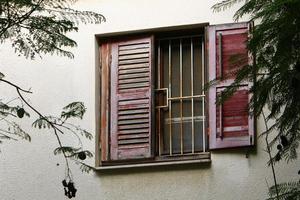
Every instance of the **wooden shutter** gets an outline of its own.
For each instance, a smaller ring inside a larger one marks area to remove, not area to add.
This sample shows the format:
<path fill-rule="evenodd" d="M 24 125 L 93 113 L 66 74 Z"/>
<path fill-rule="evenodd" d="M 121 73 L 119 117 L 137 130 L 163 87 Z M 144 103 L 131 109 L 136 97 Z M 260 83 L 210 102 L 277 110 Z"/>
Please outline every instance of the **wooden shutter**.
<path fill-rule="evenodd" d="M 125 41 L 113 42 L 111 49 L 112 60 L 111 67 L 111 117 L 110 121 L 111 127 L 111 137 L 110 146 L 111 160 L 137 159 L 142 158 L 148 158 L 152 156 L 151 150 L 152 140 L 151 134 L 152 128 L 152 123 L 153 103 L 152 98 L 153 94 L 152 79 L 152 71 L 153 41 L 152 37 L 144 37 L 146 38 L 134 39 L 130 39 Z"/>
<path fill-rule="evenodd" d="M 249 34 L 250 23 L 235 23 L 232 24 L 209 26 L 207 30 L 208 36 L 209 81 L 217 79 L 219 80 L 216 85 L 210 87 L 209 92 L 209 141 L 210 149 L 250 146 L 254 144 L 254 119 L 249 116 L 248 108 L 248 104 L 251 97 L 249 90 L 252 85 L 251 81 L 244 81 L 230 99 L 229 99 L 221 105 L 216 105 L 216 101 L 217 95 L 221 93 L 227 87 L 233 83 L 235 78 L 236 72 L 242 67 L 248 64 L 251 60 L 247 51 L 246 44 Z"/>

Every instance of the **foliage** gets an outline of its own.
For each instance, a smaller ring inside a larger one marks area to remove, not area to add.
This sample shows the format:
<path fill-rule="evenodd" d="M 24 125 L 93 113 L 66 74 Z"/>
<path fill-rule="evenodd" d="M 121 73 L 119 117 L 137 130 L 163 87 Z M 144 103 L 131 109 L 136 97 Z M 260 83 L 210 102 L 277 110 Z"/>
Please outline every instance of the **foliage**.
<path fill-rule="evenodd" d="M 263 109 L 266 105 L 270 111 L 266 117 L 266 122 L 272 120 L 276 121 L 261 135 L 275 134 L 273 138 L 270 142 L 270 148 L 277 146 L 278 151 L 276 155 L 271 158 L 270 163 L 274 163 L 278 162 L 283 158 L 288 162 L 297 159 L 297 150 L 299 146 L 300 138 L 300 11 L 300 0 L 274 0 L 270 1 L 262 0 L 225 0 L 212 7 L 216 12 L 230 7 L 239 2 L 244 2 L 240 9 L 234 14 L 234 19 L 238 20 L 245 15 L 250 16 L 251 20 L 259 22 L 252 31 L 250 39 L 248 43 L 248 49 L 254 57 L 254 63 L 240 70 L 232 88 L 224 92 L 224 96 L 220 97 L 222 102 L 235 91 L 237 87 L 243 80 L 248 79 L 256 80 L 250 91 L 254 94 L 251 100 L 250 107 L 256 117 L 263 113 Z M 282 188 L 286 188 L 284 192 L 279 194 L 294 192 L 291 186 L 289 191 L 287 188 L 294 184 L 300 183 L 294 183 L 278 185 Z M 282 199 L 299 199 L 299 191 L 296 196 L 292 197 L 287 194 L 282 195 Z M 275 191 L 273 187 L 271 194 Z M 274 132 L 270 131 L 278 130 Z"/>
<path fill-rule="evenodd" d="M 33 59 L 36 54 L 47 53 L 56 54 L 73 58 L 73 54 L 70 52 L 63 49 L 63 47 L 76 47 L 76 42 L 67 36 L 66 35 L 68 32 L 77 31 L 78 27 L 77 26 L 79 22 L 85 23 L 100 23 L 106 19 L 100 14 L 88 11 L 80 11 L 72 9 L 71 6 L 77 0 L 0 0 L 0 43 L 12 41 L 12 46 L 19 55 L 24 55 Z"/>
<path fill-rule="evenodd" d="M 295 182 L 283 183 L 278 185 L 279 194 L 278 196 L 279 198 L 276 197 L 276 191 L 274 186 L 270 188 L 269 193 L 271 197 L 267 200 L 287 200 L 285 199 L 292 200 L 299 200 L 300 198 L 300 182 L 298 181 L 299 182 Z"/>
<path fill-rule="evenodd" d="M 79 11 L 72 8 L 72 5 L 78 0 L 0 0 L 0 44 L 5 43 L 11 43 L 12 47 L 19 56 L 23 55 L 27 58 L 33 59 L 37 56 L 41 57 L 44 54 L 55 54 L 72 58 L 74 57 L 72 53 L 64 49 L 70 47 L 76 47 L 76 42 L 66 35 L 70 32 L 78 31 L 78 27 L 79 23 L 90 24 L 92 23 L 97 24 L 105 21 L 104 15 L 89 11 Z M 74 184 L 69 162 L 70 159 L 75 161 L 75 163 L 80 165 L 80 169 L 85 172 L 89 171 L 91 167 L 80 161 L 93 156 L 91 152 L 83 149 L 82 138 L 88 139 L 92 139 L 92 134 L 79 126 L 69 122 L 71 120 L 77 118 L 82 119 L 86 110 L 85 105 L 81 102 L 72 102 L 63 108 L 60 116 L 44 115 L 39 111 L 25 99 L 24 94 L 28 94 L 32 91 L 21 88 L 10 80 L 6 80 L 3 72 L 0 72 L 0 82 L 7 85 L 16 90 L 17 97 L 7 102 L 0 98 L 0 143 L 6 140 L 11 140 L 24 139 L 30 141 L 31 139 L 30 135 L 22 129 L 16 121 L 20 120 L 24 117 L 30 117 L 29 112 L 37 116 L 32 125 L 35 128 L 52 130 L 59 146 L 54 151 L 54 155 L 64 155 L 66 166 L 66 174 L 63 183 L 66 196 L 70 198 L 75 197 L 77 190 Z M 62 139 L 62 135 L 74 135 L 78 140 L 78 144 L 73 146 L 64 146 Z"/>

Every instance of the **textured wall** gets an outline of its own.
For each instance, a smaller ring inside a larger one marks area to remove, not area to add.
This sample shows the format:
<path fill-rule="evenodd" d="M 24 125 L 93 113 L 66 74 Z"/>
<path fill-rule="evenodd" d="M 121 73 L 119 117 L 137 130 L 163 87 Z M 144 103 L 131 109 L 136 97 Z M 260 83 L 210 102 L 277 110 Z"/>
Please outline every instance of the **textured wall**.
<path fill-rule="evenodd" d="M 82 26 L 79 32 L 70 34 L 78 43 L 78 48 L 72 50 L 75 55 L 75 59 L 71 60 L 59 57 L 44 56 L 43 59 L 27 60 L 14 54 L 9 44 L 0 46 L 0 71 L 5 73 L 8 79 L 13 80 L 24 88 L 32 87 L 34 93 L 28 96 L 31 102 L 44 113 L 58 114 L 62 106 L 72 101 L 84 101 L 88 110 L 84 119 L 78 122 L 93 133 L 95 132 L 95 70 L 95 51 L 94 34 L 116 31 L 123 31 L 195 23 L 210 22 L 211 24 L 231 22 L 234 9 L 220 13 L 213 13 L 210 8 L 217 1 L 207 0 L 150 0 L 81 0 L 76 4 L 77 8 L 98 11 L 108 18 L 106 24 Z M 245 150 L 235 151 L 220 151 L 212 154 L 212 165 L 146 168 L 135 170 L 122 170 L 99 173 L 82 174 L 76 166 L 72 166 L 78 190 L 77 200 L 119 200 L 126 199 L 139 200 L 168 199 L 177 200 L 186 199 L 191 200 L 202 199 L 221 200 L 241 199 L 245 200 L 262 199 L 267 196 L 267 184 L 272 185 L 271 169 L 266 167 L 267 154 L 263 151 L 264 147 L 263 140 L 259 139 L 256 151 L 252 152 L 249 157 L 245 159 Z M 21 121 L 25 129 L 32 133 L 32 142 L 10 142 L 0 146 L 0 199 L 5 200 L 42 200 L 65 199 L 60 181 L 64 178 L 64 165 L 61 157 L 53 155 L 53 150 L 57 144 L 50 132 L 32 129 L 29 121 Z M 278 172 L 278 179 L 282 181 L 292 178 L 297 178 L 296 162 L 287 167 L 283 165 L 275 166 Z M 5 87 L 1 83 L 1 92 L 6 97 L 15 97 L 15 91 Z M 94 151 L 94 140 L 85 142 L 84 146 Z M 264 131 L 264 127 L 261 120 L 258 120 L 258 132 Z M 93 159 L 89 163 L 94 164 Z"/>

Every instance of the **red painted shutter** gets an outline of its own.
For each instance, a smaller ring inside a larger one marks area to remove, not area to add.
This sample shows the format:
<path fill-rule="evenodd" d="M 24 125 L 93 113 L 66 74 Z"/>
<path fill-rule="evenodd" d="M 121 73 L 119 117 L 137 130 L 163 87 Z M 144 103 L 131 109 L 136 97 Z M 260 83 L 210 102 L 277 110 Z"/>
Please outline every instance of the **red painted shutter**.
<path fill-rule="evenodd" d="M 209 81 L 217 79 L 222 80 L 209 89 L 209 141 L 210 149 L 216 149 L 249 146 L 254 145 L 254 119 L 248 115 L 248 104 L 251 97 L 249 90 L 252 85 L 252 83 L 248 81 L 244 81 L 230 99 L 229 99 L 221 105 L 216 105 L 216 99 L 218 94 L 219 94 L 234 81 L 236 72 L 242 67 L 248 64 L 250 60 L 246 46 L 246 44 L 249 34 L 250 23 L 233 23 L 235 24 L 217 25 L 208 27 L 208 37 Z"/>
<path fill-rule="evenodd" d="M 112 44 L 111 52 L 112 56 L 111 71 L 111 134 L 110 148 L 111 160 L 120 160 L 131 159 L 148 158 L 152 156 L 151 150 L 152 140 L 151 134 L 152 130 L 152 114 L 153 106 L 152 95 L 153 91 L 152 82 L 152 71 L 153 41 L 152 37 L 144 37 L 146 38 L 132 39 L 124 41 L 119 41 Z"/>

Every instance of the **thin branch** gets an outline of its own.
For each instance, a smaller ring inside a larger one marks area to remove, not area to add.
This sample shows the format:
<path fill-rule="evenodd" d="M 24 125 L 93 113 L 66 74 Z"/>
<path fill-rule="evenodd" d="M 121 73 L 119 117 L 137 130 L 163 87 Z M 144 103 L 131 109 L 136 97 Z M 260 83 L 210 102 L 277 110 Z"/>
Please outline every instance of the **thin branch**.
<path fill-rule="evenodd" d="M 36 109 L 27 102 L 21 93 L 21 91 L 27 93 L 32 93 L 31 91 L 27 90 L 25 90 L 14 84 L 8 81 L 1 79 L 0 80 L 0 81 L 4 82 L 14 87 L 15 87 L 16 90 L 19 96 L 24 103 L 30 108 L 41 118 L 49 123 L 53 130 L 56 137 L 58 143 L 60 147 L 64 147 L 63 146 L 61 142 L 60 138 L 57 132 L 64 134 L 64 132 L 57 127 L 56 128 L 55 124 L 50 121 L 44 116 Z M 67 168 L 68 176 L 71 180 L 70 172 L 69 163 L 66 155 L 64 151 L 63 152 L 63 156 L 64 156 Z"/>
<path fill-rule="evenodd" d="M 0 129 L 0 135 L 1 135 L 7 138 L 7 139 L 11 139 L 15 141 L 16 141 L 18 140 L 8 135 L 7 134 L 13 134 L 13 133 L 6 131 L 2 129 Z M 4 133 L 8 133 L 6 134 Z M 1 132 L 2 132 L 2 133 L 1 134 Z"/>
<path fill-rule="evenodd" d="M 62 148 L 63 146 L 61 142 L 60 138 L 57 132 L 57 131 L 63 134 L 65 133 L 57 127 L 56 128 L 55 124 L 50 121 L 37 110 L 27 102 L 20 92 L 19 88 L 16 88 L 18 94 L 25 104 L 32 109 L 35 113 L 39 115 L 39 117 L 48 122 L 52 128 L 54 132 L 54 134 L 60 147 Z M 63 150 L 62 152 L 65 159 L 67 170 L 67 175 L 71 180 L 71 175 L 68 159 L 66 154 Z"/>
<path fill-rule="evenodd" d="M 271 168 L 272 168 L 273 180 L 274 180 L 275 188 L 276 192 L 277 200 L 279 200 L 279 195 L 277 183 L 276 175 L 274 167 L 274 164 L 272 159 L 271 150 L 270 148 L 268 139 L 269 133 L 268 131 L 269 129 L 267 122 L 267 120 L 263 110 L 262 111 L 262 115 L 264 120 L 266 131 L 265 141 L 267 146 L 267 151 L 269 156 Z"/>
<path fill-rule="evenodd" d="M 28 93 L 33 93 L 29 90 L 26 90 L 21 88 L 15 84 L 14 84 L 9 81 L 2 79 L 0 79 L 0 81 L 4 82 L 10 85 L 23 92 Z"/>
<path fill-rule="evenodd" d="M 67 129 L 68 130 L 76 136 L 78 140 L 78 142 L 82 149 L 83 147 L 83 145 L 81 140 L 78 134 L 72 129 L 62 124 L 52 123 L 63 128 Z"/>

